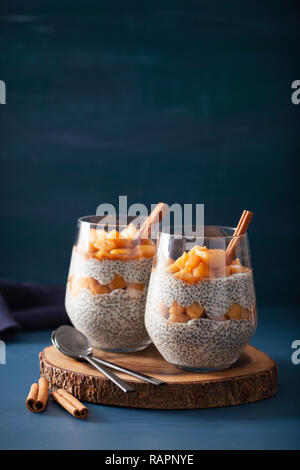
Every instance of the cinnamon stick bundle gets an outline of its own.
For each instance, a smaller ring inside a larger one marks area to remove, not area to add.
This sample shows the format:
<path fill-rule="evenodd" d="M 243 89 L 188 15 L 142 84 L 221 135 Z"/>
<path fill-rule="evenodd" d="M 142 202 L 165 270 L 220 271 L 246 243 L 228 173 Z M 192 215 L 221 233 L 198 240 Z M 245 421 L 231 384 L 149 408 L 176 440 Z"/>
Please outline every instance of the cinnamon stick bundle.
<path fill-rule="evenodd" d="M 26 402 L 26 407 L 31 411 L 36 413 L 44 411 L 48 400 L 49 383 L 47 379 L 41 376 L 38 383 L 33 383 L 31 386 L 30 391 L 27 397 Z"/>
<path fill-rule="evenodd" d="M 58 390 L 50 392 L 55 401 L 60 404 L 63 408 L 76 418 L 83 419 L 87 417 L 88 413 L 88 409 L 77 399 L 72 395 L 63 389 L 58 389 Z"/>

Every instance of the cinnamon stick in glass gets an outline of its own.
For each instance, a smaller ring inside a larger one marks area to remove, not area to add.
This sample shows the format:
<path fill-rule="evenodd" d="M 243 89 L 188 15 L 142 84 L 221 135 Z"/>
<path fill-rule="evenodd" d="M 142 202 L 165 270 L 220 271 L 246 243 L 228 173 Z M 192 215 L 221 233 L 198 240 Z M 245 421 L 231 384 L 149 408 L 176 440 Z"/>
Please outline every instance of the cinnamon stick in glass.
<path fill-rule="evenodd" d="M 88 413 L 88 409 L 77 399 L 72 395 L 63 389 L 58 389 L 58 390 L 50 392 L 55 401 L 60 404 L 63 408 L 76 418 L 83 419 L 87 417 Z"/>
<path fill-rule="evenodd" d="M 167 204 L 163 203 L 158 203 L 154 209 L 147 218 L 142 225 L 134 237 L 133 241 L 136 242 L 141 239 L 146 239 L 150 237 L 151 233 L 151 227 L 161 220 L 166 214 L 169 210 L 169 208 Z"/>
<path fill-rule="evenodd" d="M 236 249 L 240 241 L 239 237 L 245 234 L 252 218 L 253 217 L 253 213 L 249 211 L 245 210 L 244 210 L 233 235 L 233 237 L 237 237 L 236 238 L 232 238 L 226 250 L 226 265 L 230 265 L 234 257 Z"/>

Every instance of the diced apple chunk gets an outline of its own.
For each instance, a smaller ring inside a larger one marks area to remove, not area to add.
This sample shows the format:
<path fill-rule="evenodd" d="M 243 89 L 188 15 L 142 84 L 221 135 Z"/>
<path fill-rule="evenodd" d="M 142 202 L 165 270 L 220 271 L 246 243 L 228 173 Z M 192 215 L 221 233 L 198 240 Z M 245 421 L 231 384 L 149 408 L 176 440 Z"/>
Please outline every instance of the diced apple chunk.
<path fill-rule="evenodd" d="M 151 257 L 154 255 L 155 251 L 155 247 L 152 245 L 138 245 L 135 251 L 138 258 L 139 257 L 147 257 L 145 258 Z"/>
<path fill-rule="evenodd" d="M 127 285 L 127 284 L 124 278 L 121 276 L 117 274 L 116 274 L 113 280 L 108 285 L 108 287 L 112 290 L 118 289 L 122 289 L 126 287 Z"/>
<path fill-rule="evenodd" d="M 207 247 L 205 246 L 196 245 L 187 253 L 190 255 L 197 252 L 195 251 L 197 250 L 207 250 Z"/>
<path fill-rule="evenodd" d="M 71 292 L 74 297 L 78 296 L 81 290 L 85 288 L 85 289 L 89 289 L 89 281 L 87 277 L 76 277 L 78 278 L 73 278 L 73 279 L 71 283 Z"/>
<path fill-rule="evenodd" d="M 205 249 L 198 249 L 198 247 L 195 251 L 195 253 L 200 259 L 203 263 L 208 264 L 209 260 L 209 250 Z"/>
<path fill-rule="evenodd" d="M 102 260 L 105 258 L 110 257 L 107 255 L 109 255 L 105 250 L 101 249 L 100 249 L 95 253 L 95 257 L 99 260 L 101 261 Z"/>
<path fill-rule="evenodd" d="M 112 240 L 118 240 L 120 237 L 120 235 L 118 231 L 117 230 L 113 230 L 109 232 L 107 236 L 107 239 Z"/>
<path fill-rule="evenodd" d="M 128 283 L 127 285 L 127 289 L 133 289 L 138 291 L 142 291 L 144 288 L 144 284 L 142 283 Z"/>
<path fill-rule="evenodd" d="M 91 228 L 89 232 L 89 237 L 91 241 L 96 241 L 97 237 L 97 230 L 95 228 Z"/>
<path fill-rule="evenodd" d="M 98 247 L 95 246 L 93 242 L 89 241 L 89 245 L 88 250 L 89 253 L 96 253 L 98 251 Z"/>
<path fill-rule="evenodd" d="M 250 272 L 249 268 L 242 266 L 238 258 L 235 259 L 230 266 L 226 266 L 226 252 L 222 249 L 209 249 L 205 246 L 195 245 L 188 253 L 184 252 L 176 261 L 169 266 L 166 267 L 166 272 L 173 274 L 177 278 L 190 284 L 198 282 L 204 279 L 225 277 L 237 273 Z"/>
<path fill-rule="evenodd" d="M 107 236 L 107 232 L 103 229 L 97 229 L 96 232 L 96 240 L 98 245 L 99 245 L 105 240 Z"/>
<path fill-rule="evenodd" d="M 204 278 L 208 278 L 210 275 L 209 267 L 205 263 L 201 262 L 193 271 L 193 276 L 196 282 L 199 281 Z"/>
<path fill-rule="evenodd" d="M 115 244 L 117 249 L 126 248 L 132 248 L 132 241 L 129 240 L 124 238 L 120 238 L 116 240 L 115 239 Z"/>
<path fill-rule="evenodd" d="M 175 262 L 176 266 L 180 269 L 181 269 L 185 266 L 185 262 L 187 261 L 189 257 L 188 253 L 184 252 L 183 255 L 178 258 Z"/>
<path fill-rule="evenodd" d="M 232 274 L 231 271 L 231 265 L 227 265 L 225 270 L 226 276 L 228 276 Z"/>
<path fill-rule="evenodd" d="M 137 230 L 133 223 L 131 223 L 121 232 L 122 236 L 123 236 L 128 239 L 131 240 L 133 239 L 137 232 Z"/>
<path fill-rule="evenodd" d="M 190 306 L 186 307 L 186 313 L 191 319 L 195 319 L 204 317 L 205 315 L 205 308 L 201 307 L 198 302 L 194 301 Z"/>
<path fill-rule="evenodd" d="M 219 249 L 211 249 L 209 250 L 208 251 L 209 255 L 208 260 L 209 267 L 213 269 L 218 269 L 224 267 L 225 270 L 225 259 L 226 255 L 225 250 Z"/>
<path fill-rule="evenodd" d="M 179 271 L 181 269 L 175 264 L 177 263 L 174 263 L 170 265 L 166 268 L 166 272 L 169 273 L 173 274 Z"/>
<path fill-rule="evenodd" d="M 95 245 L 97 239 L 96 230 L 94 229 L 90 229 L 89 235 L 88 246 L 88 252 L 90 253 L 94 253 L 99 250 L 98 249 Z"/>
<path fill-rule="evenodd" d="M 106 240 L 100 240 L 98 238 L 94 246 L 104 251 L 109 252 L 114 249 L 116 248 L 116 244 L 114 240 L 104 239 Z"/>
<path fill-rule="evenodd" d="M 181 269 L 181 270 L 175 273 L 174 276 L 182 281 L 187 283 L 192 284 L 196 282 L 196 280 L 191 271 L 185 270 L 186 269 Z M 196 267 L 195 269 L 197 269 Z"/>
<path fill-rule="evenodd" d="M 111 255 L 115 255 L 116 256 L 132 258 L 134 255 L 134 251 L 133 249 L 125 248 L 117 248 L 119 249 L 114 249 L 110 251 Z"/>
<path fill-rule="evenodd" d="M 227 272 L 226 267 L 225 265 L 221 265 L 217 268 L 209 270 L 214 273 L 214 275 L 216 278 L 225 277 Z"/>
<path fill-rule="evenodd" d="M 249 269 L 247 267 L 236 264 L 235 265 L 231 265 L 231 274 L 235 274 L 240 273 L 249 272 Z"/>
<path fill-rule="evenodd" d="M 247 320 L 249 317 L 249 311 L 237 303 L 233 303 L 228 311 L 227 310 L 226 316 L 231 319 L 236 320 Z"/>
<path fill-rule="evenodd" d="M 105 285 L 101 285 L 98 281 L 93 278 L 89 277 L 88 279 L 89 287 L 90 290 L 93 295 L 97 295 L 101 294 L 110 293 L 110 291 L 109 287 Z"/>
<path fill-rule="evenodd" d="M 195 253 L 189 253 L 187 261 L 186 261 L 184 266 L 186 270 L 187 269 L 191 270 L 194 269 L 198 265 L 201 260 L 201 258 Z"/>
<path fill-rule="evenodd" d="M 95 292 L 97 294 L 103 294 L 110 293 L 111 291 L 109 287 L 105 285 L 101 285 L 99 282 L 99 285 L 96 287 Z"/>
<path fill-rule="evenodd" d="M 164 318 L 168 318 L 169 316 L 169 307 L 167 306 L 162 302 L 160 302 L 156 307 L 157 312 L 161 314 Z"/>
<path fill-rule="evenodd" d="M 136 227 L 131 222 L 121 233 L 115 229 L 114 229 L 109 232 L 103 229 L 90 229 L 88 244 L 82 251 L 85 255 L 90 257 L 93 256 L 99 260 L 108 259 L 114 260 L 118 259 L 123 260 L 153 257 L 155 253 L 155 243 L 150 239 L 140 240 L 140 244 L 134 247 L 133 239 L 137 233 Z M 117 250 L 124 250 L 122 249 L 130 251 L 114 251 Z"/>
<path fill-rule="evenodd" d="M 172 305 L 169 310 L 170 315 L 179 315 L 183 313 L 185 309 L 184 308 L 184 307 L 180 305 L 177 301 L 174 301 Z"/>
<path fill-rule="evenodd" d="M 142 239 L 141 241 L 142 245 L 147 245 L 154 246 L 154 242 L 149 238 L 145 239 Z"/>

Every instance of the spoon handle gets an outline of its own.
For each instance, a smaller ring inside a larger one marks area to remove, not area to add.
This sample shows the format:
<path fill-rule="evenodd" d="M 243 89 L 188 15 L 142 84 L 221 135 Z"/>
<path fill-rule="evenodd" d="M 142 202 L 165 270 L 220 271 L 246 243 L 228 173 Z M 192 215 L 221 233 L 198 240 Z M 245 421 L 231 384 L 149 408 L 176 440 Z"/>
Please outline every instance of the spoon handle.
<path fill-rule="evenodd" d="M 93 356 L 93 360 L 100 364 L 116 370 L 127 374 L 153 384 L 156 385 L 164 385 L 167 383 L 161 380 L 147 375 L 118 365 L 110 362 Z"/>
<path fill-rule="evenodd" d="M 101 365 L 95 361 L 94 360 L 94 359 L 89 356 L 83 356 L 83 358 L 101 372 L 114 383 L 124 392 L 126 393 L 135 391 L 134 388 L 133 388 L 117 376 L 112 372 L 108 370 L 105 366 Z"/>

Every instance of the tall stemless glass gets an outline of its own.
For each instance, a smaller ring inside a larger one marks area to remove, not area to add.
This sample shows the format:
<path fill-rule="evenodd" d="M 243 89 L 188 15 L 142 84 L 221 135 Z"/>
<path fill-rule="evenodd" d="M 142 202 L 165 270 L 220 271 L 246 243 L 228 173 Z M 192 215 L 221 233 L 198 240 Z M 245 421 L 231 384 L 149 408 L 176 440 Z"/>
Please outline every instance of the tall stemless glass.
<path fill-rule="evenodd" d="M 125 225 L 116 220 L 95 216 L 87 216 L 78 220 L 77 232 L 73 249 L 66 291 L 65 304 L 67 312 L 74 326 L 88 337 L 94 346 L 105 350 L 119 352 L 143 350 L 151 343 L 144 324 L 144 315 L 147 290 L 155 248 L 154 242 L 149 239 L 132 242 L 137 229 L 130 220 L 134 219 L 128 216 L 129 224 Z"/>
<path fill-rule="evenodd" d="M 149 284 L 145 316 L 145 324 L 150 337 L 165 360 L 178 367 L 194 371 L 209 371 L 226 369 L 236 362 L 245 346 L 249 343 L 256 329 L 257 321 L 256 302 L 252 269 L 251 265 L 247 234 L 237 237 L 233 237 L 234 228 L 212 226 L 205 226 L 203 237 L 194 238 L 175 235 L 170 228 L 158 236 L 157 251 Z M 233 238 L 236 243 L 234 257 L 227 265 L 225 253 L 227 247 Z"/>

